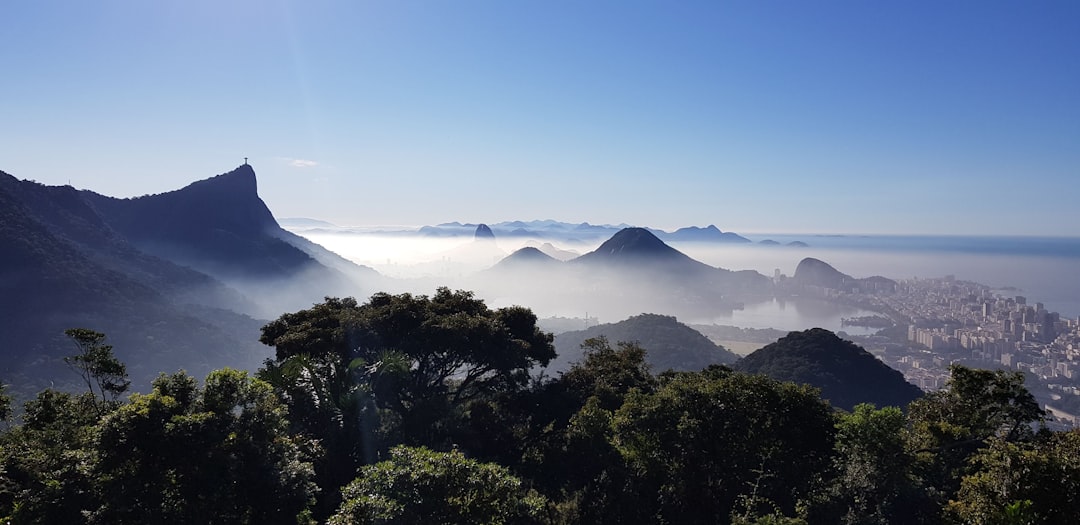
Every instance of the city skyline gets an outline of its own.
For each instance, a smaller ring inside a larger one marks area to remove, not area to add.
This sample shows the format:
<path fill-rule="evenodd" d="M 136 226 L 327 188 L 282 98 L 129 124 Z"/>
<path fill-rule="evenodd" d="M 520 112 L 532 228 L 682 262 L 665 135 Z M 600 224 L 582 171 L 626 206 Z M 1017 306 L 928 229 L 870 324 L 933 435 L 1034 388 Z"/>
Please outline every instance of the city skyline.
<path fill-rule="evenodd" d="M 169 191 L 234 168 L 247 156 L 258 174 L 260 194 L 277 217 L 313 217 L 346 226 L 548 219 L 664 228 L 714 224 L 726 232 L 1026 235 L 1076 236 L 1072 226 L 1080 217 L 1070 186 L 1080 172 L 1080 5 L 1063 1 L 1038 4 L 916 2 L 901 5 L 773 3 L 546 2 L 542 3 L 211 2 L 151 3 L 109 0 L 88 4 L 52 1 L 1 5 L 0 16 L 10 21 L 0 60 L 8 74 L 0 88 L 5 126 L 0 131 L 0 169 L 15 176 L 125 197 Z"/>

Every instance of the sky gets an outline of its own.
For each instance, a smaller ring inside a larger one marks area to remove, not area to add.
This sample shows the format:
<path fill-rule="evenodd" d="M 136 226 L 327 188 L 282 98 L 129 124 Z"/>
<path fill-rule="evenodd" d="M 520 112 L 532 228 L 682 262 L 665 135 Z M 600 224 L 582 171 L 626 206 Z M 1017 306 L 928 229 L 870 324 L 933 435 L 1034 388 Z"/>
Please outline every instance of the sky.
<path fill-rule="evenodd" d="M 22 179 L 74 186 L 121 198 L 163 192 L 233 169 L 247 157 L 258 174 L 260 195 L 277 217 L 316 217 L 342 225 L 401 225 L 543 219 L 665 228 L 710 224 L 734 232 L 1080 235 L 1080 3 L 1073 0 L 1033 2 L 965 1 L 546 1 L 125 0 L 0 2 L 4 30 L 0 56 L 0 170 Z"/>

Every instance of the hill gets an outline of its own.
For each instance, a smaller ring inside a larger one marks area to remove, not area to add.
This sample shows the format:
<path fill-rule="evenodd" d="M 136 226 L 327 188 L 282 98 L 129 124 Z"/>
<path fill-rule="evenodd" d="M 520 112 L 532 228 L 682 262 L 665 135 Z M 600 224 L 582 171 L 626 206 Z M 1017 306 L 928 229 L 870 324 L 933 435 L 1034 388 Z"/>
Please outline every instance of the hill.
<path fill-rule="evenodd" d="M 746 238 L 732 232 L 723 232 L 714 225 L 710 225 L 704 228 L 693 226 L 680 228 L 673 232 L 663 235 L 664 240 L 675 242 L 707 242 L 730 243 L 749 243 L 753 242 Z"/>
<path fill-rule="evenodd" d="M 584 265 L 610 265 L 661 264 L 677 269 L 691 270 L 695 272 L 713 270 L 711 267 L 693 259 L 668 245 L 647 229 L 643 228 L 625 228 L 614 235 L 596 249 L 573 260 L 574 263 Z"/>
<path fill-rule="evenodd" d="M 126 361 L 136 388 L 144 388 L 159 371 L 183 368 L 200 374 L 222 366 L 253 367 L 270 354 L 256 342 L 260 322 L 222 307 L 230 304 L 237 308 L 246 304 L 236 293 L 210 277 L 137 251 L 107 227 L 72 187 L 48 187 L 0 173 L 0 267 L 0 380 L 14 385 L 15 392 L 30 392 L 50 384 L 61 386 L 79 379 L 66 370 L 61 358 L 71 353 L 71 344 L 62 333 L 65 328 L 86 327 L 106 333 L 119 358 Z"/>
<path fill-rule="evenodd" d="M 258 194 L 255 170 L 246 164 L 229 172 L 196 182 L 175 191 L 127 199 L 109 197 L 87 190 L 80 191 L 81 199 L 97 214 L 98 220 L 141 252 L 191 268 L 220 280 L 251 298 L 259 307 L 246 313 L 267 317 L 309 305 L 328 295 L 363 295 L 380 278 L 374 270 L 353 264 L 306 240 L 281 228 Z"/>
<path fill-rule="evenodd" d="M 557 356 L 548 367 L 548 372 L 560 372 L 569 369 L 571 364 L 581 360 L 583 353 L 580 346 L 587 339 L 604 336 L 613 344 L 621 341 L 638 343 L 647 350 L 646 359 L 656 373 L 670 369 L 682 371 L 697 371 L 713 364 L 731 364 L 737 360 L 738 356 L 717 345 L 701 334 L 672 317 L 654 314 L 641 314 L 617 323 L 596 325 L 585 330 L 566 332 L 555 336 L 555 344 Z"/>
<path fill-rule="evenodd" d="M 792 278 L 792 284 L 800 286 L 806 286 L 844 290 L 858 289 L 856 290 L 892 291 L 896 290 L 896 282 L 884 277 L 876 276 L 860 279 L 851 276 L 841 272 L 827 263 L 818 259 L 807 257 L 800 261 Z"/>
<path fill-rule="evenodd" d="M 832 405 L 850 411 L 859 403 L 872 403 L 878 406 L 904 406 L 921 395 L 920 389 L 904 380 L 902 373 L 889 367 L 857 345 L 841 339 L 827 329 L 815 328 L 806 331 L 794 332 L 746 356 L 734 365 L 737 370 L 749 373 L 766 375 L 774 379 L 815 386 L 822 390 L 822 397 L 830 401 Z"/>

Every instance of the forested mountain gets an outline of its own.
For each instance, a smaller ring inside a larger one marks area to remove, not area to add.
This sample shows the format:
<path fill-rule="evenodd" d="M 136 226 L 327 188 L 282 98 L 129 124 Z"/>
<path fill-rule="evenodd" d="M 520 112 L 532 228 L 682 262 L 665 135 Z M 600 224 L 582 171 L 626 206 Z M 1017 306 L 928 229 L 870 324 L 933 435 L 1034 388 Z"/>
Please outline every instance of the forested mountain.
<path fill-rule="evenodd" d="M 605 337 L 610 343 L 627 342 L 636 343 L 647 350 L 646 360 L 655 372 L 661 372 L 667 370 L 696 371 L 715 364 L 732 364 L 739 357 L 711 341 L 700 333 L 679 322 L 673 317 L 654 314 L 641 314 L 616 323 L 595 325 L 584 330 L 561 333 L 555 336 L 556 358 L 547 369 L 549 373 L 567 371 L 573 363 L 581 361 L 584 356 L 582 345 L 587 339 Z"/>
<path fill-rule="evenodd" d="M 72 344 L 63 333 L 66 328 L 88 326 L 117 335 L 112 340 L 120 357 L 130 363 L 132 376 L 143 387 L 161 370 L 188 369 L 200 374 L 225 365 L 256 367 L 267 352 L 251 342 L 261 323 L 223 307 L 242 308 L 247 302 L 238 294 L 208 276 L 140 252 L 107 227 L 72 187 L 48 187 L 0 174 L 0 324 L 0 367 L 4 372 L 3 380 L 25 393 L 51 383 L 65 384 L 77 378 L 66 371 L 60 358 L 70 352 Z"/>
<path fill-rule="evenodd" d="M 333 294 L 361 295 L 379 288 L 378 273 L 349 262 L 281 228 L 257 193 L 256 176 L 252 166 L 245 164 L 227 173 L 196 182 L 176 191 L 128 199 L 119 199 L 84 190 L 80 193 L 105 223 L 142 251 L 213 276 L 257 300 L 261 308 L 255 314 L 268 317 L 285 310 L 301 307 Z"/>
<path fill-rule="evenodd" d="M 920 389 L 906 381 L 901 373 L 889 367 L 854 343 L 841 339 L 828 330 L 817 328 L 799 332 L 794 332 L 742 358 L 734 367 L 740 371 L 766 375 L 777 380 L 808 384 L 820 389 L 823 397 L 834 406 L 850 410 L 860 403 L 872 403 L 878 406 L 906 406 L 921 395 Z"/>
<path fill-rule="evenodd" d="M 165 194 L 121 200 L 66 186 L 47 186 L 0 173 L 0 349 L 1 380 L 16 385 L 19 390 L 39 388 L 43 381 L 67 382 L 60 359 L 72 346 L 62 332 L 67 328 L 86 327 L 111 334 L 117 354 L 128 363 L 135 383 L 143 387 L 162 370 L 186 369 L 199 375 L 224 366 L 254 369 L 266 356 L 266 350 L 253 342 L 262 323 L 250 316 L 266 318 L 316 301 L 329 294 L 360 294 L 381 284 L 377 273 L 352 263 L 280 228 L 258 195 L 253 168 L 246 166 Z"/>

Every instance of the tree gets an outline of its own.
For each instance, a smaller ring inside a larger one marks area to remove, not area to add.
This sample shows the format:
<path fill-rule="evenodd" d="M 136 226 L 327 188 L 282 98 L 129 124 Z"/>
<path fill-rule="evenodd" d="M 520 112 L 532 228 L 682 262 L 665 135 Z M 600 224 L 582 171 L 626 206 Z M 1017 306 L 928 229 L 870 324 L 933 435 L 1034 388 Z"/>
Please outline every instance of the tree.
<path fill-rule="evenodd" d="M 129 388 L 130 384 L 125 365 L 114 356 L 111 345 L 104 344 L 105 334 L 84 328 L 65 329 L 65 334 L 72 340 L 77 349 L 77 354 L 65 357 L 64 361 L 82 377 L 90 393 L 96 397 L 100 397 L 99 410 L 104 411 L 110 400 L 114 401 Z"/>
<path fill-rule="evenodd" d="M 1034 436 L 1034 425 L 1043 421 L 1045 414 L 1033 396 L 1024 386 L 1024 375 L 1020 372 L 980 370 L 953 364 L 950 368 L 951 376 L 944 389 L 928 394 L 909 405 L 909 445 L 916 455 L 915 472 L 923 481 L 931 495 L 941 507 L 959 490 L 961 478 L 969 472 L 968 459 L 992 439 L 1013 442 L 1029 440 Z"/>
<path fill-rule="evenodd" d="M 714 523 L 728 521 L 734 510 L 743 510 L 737 516 L 747 517 L 776 514 L 794 515 L 797 503 L 809 496 L 819 475 L 828 467 L 833 455 L 834 417 L 832 408 L 820 399 L 817 389 L 739 373 L 720 367 L 711 367 L 699 373 L 671 373 L 661 376 L 661 385 L 655 393 L 632 392 L 613 417 L 613 442 L 635 473 L 631 489 L 638 497 L 638 516 L 625 519 L 679 523 Z"/>
<path fill-rule="evenodd" d="M 286 412 L 267 383 L 248 377 L 246 372 L 224 369 L 209 373 L 202 389 L 184 372 L 158 378 L 150 395 L 134 394 L 129 402 L 102 420 L 99 442 L 96 489 L 101 497 L 101 506 L 92 513 L 95 523 L 268 523 L 293 524 L 306 521 L 313 494 L 311 466 L 302 450 L 303 444 L 287 436 Z"/>
<path fill-rule="evenodd" d="M 317 513 L 320 517 L 336 508 L 336 489 L 353 478 L 357 467 L 372 461 L 393 442 L 449 449 L 455 443 L 468 449 L 473 443 L 460 441 L 476 431 L 470 427 L 470 416 L 482 416 L 496 398 L 525 390 L 530 383 L 529 369 L 554 357 L 552 337 L 536 328 L 536 317 L 530 310 L 517 306 L 492 310 L 469 292 L 439 288 L 433 297 L 376 293 L 364 305 L 351 298 L 329 298 L 311 308 L 286 314 L 263 327 L 260 341 L 275 348 L 275 359 L 266 363 L 259 376 L 271 383 L 282 396 L 294 417 L 295 430 L 322 442 L 326 455 L 315 464 L 320 486 L 324 490 Z"/>
<path fill-rule="evenodd" d="M 6 421 L 12 417 L 12 397 L 6 393 L 7 386 L 0 381 L 0 421 Z"/>
<path fill-rule="evenodd" d="M 391 449 L 388 460 L 365 467 L 357 478 L 343 489 L 344 504 L 328 522 L 333 525 L 353 525 L 391 522 L 405 524 L 454 523 L 517 524 L 538 522 L 545 505 L 543 498 L 523 488 L 522 482 L 502 466 L 468 459 L 460 451 L 436 452 L 426 448 L 399 446 Z"/>
<path fill-rule="evenodd" d="M 927 504 L 913 477 L 914 456 L 908 449 L 905 430 L 907 418 L 898 407 L 875 408 L 872 404 L 858 404 L 853 412 L 838 415 L 834 472 L 825 490 L 819 491 L 811 509 L 811 521 L 850 524 L 884 524 L 897 523 L 903 517 L 909 522 L 915 522 L 921 514 L 934 514 L 934 509 L 927 510 Z"/>
<path fill-rule="evenodd" d="M 94 451 L 95 426 L 99 417 L 95 397 L 88 393 L 76 396 L 68 393 L 47 389 L 25 404 L 22 423 L 0 434 L 0 523 L 86 523 L 85 512 L 97 506 L 93 491 L 95 480 L 93 469 L 96 455 Z"/>
<path fill-rule="evenodd" d="M 614 410 L 620 407 L 628 394 L 634 390 L 645 393 L 651 393 L 656 390 L 657 380 L 651 373 L 646 357 L 647 350 L 635 343 L 619 342 L 617 349 L 612 347 L 604 336 L 585 340 L 581 346 L 585 353 L 584 360 L 567 371 L 559 380 L 566 390 L 573 394 L 581 405 L 591 397 L 596 397 L 601 407 L 607 410 Z"/>
<path fill-rule="evenodd" d="M 577 522 L 596 522 L 613 509 L 636 504 L 631 496 L 622 490 L 630 474 L 618 450 L 612 443 L 612 420 L 615 412 L 632 392 L 653 393 L 659 384 L 646 361 L 646 350 L 635 343 L 621 342 L 614 348 L 604 336 L 586 340 L 582 345 L 585 359 L 575 364 L 558 379 L 538 386 L 532 410 L 533 417 L 521 469 L 544 490 L 551 494 L 563 492 L 570 495 L 566 510 Z"/>
<path fill-rule="evenodd" d="M 400 442 L 448 445 L 448 423 L 443 416 L 454 413 L 472 401 L 493 393 L 524 388 L 529 382 L 529 371 L 534 365 L 547 363 L 554 355 L 552 337 L 536 328 L 536 316 L 524 307 L 511 307 L 492 310 L 469 292 L 439 288 L 434 297 L 375 293 L 367 304 L 359 305 L 352 299 L 329 299 L 311 309 L 285 315 L 265 326 L 260 341 L 276 348 L 275 367 L 295 358 L 317 360 L 339 371 L 363 365 L 362 373 L 349 376 L 350 383 L 365 382 L 377 409 L 392 411 L 399 420 L 390 430 Z M 381 367 L 389 361 L 401 363 L 391 371 Z M 382 381 L 370 381 L 373 372 L 386 372 L 377 376 Z"/>
<path fill-rule="evenodd" d="M 1080 430 L 1065 432 L 1044 432 L 1031 441 L 1010 442 L 1000 438 L 990 438 L 987 447 L 974 454 L 971 463 L 975 470 L 963 478 L 957 497 L 948 503 L 947 514 L 961 522 L 976 525 L 1018 524 L 1070 524 L 1080 522 Z"/>

